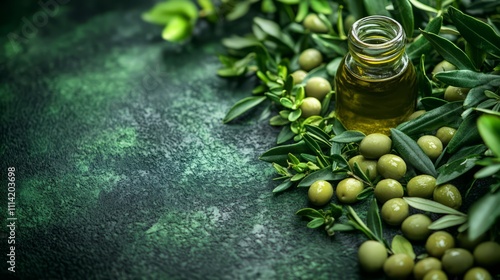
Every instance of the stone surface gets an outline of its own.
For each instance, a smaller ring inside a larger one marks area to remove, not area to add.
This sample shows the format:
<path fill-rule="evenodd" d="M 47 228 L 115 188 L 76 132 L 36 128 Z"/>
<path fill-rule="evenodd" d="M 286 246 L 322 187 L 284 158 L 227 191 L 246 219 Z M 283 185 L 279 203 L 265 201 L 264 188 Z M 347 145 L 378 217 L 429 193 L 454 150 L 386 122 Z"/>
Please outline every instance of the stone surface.
<path fill-rule="evenodd" d="M 158 39 L 161 28 L 141 22 L 140 15 L 152 3 L 133 4 L 131 0 L 115 8 L 92 1 L 67 3 L 30 39 L 15 48 L 5 35 L 0 41 L 5 57 L 0 69 L 0 139 L 2 205 L 6 202 L 7 166 L 16 167 L 16 276 L 21 278 L 58 279 L 350 279 L 361 278 L 356 259 L 357 246 L 365 239 L 359 234 L 338 234 L 331 239 L 324 231 L 307 229 L 306 222 L 293 214 L 308 203 L 305 188 L 274 196 L 271 191 L 277 185 L 271 165 L 258 160 L 258 156 L 272 146 L 279 131 L 269 126 L 266 119 L 259 120 L 259 112 L 228 125 L 222 124 L 222 118 L 234 102 L 248 95 L 253 85 L 217 78 L 218 63 L 217 54 L 221 53 L 220 38 L 233 29 L 205 29 L 186 45 L 173 45 Z M 6 259 L 6 233 L 2 233 L 2 260 Z M 40 9 L 34 8 L 25 18 L 29 18 Z M 2 261 L 2 275 L 6 273 L 6 261 Z M 234 28 L 248 28 L 243 22 Z"/>

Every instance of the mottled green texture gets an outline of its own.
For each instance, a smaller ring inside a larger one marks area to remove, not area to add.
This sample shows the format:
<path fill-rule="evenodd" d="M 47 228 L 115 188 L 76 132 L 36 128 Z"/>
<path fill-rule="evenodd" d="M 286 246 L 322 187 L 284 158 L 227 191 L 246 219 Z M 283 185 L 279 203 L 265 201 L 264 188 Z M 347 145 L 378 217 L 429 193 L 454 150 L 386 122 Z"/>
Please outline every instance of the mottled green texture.
<path fill-rule="evenodd" d="M 307 229 L 306 222 L 293 214 L 300 208 L 308 206 L 305 189 L 273 195 L 271 191 L 276 185 L 271 165 L 258 160 L 258 156 L 273 145 L 279 131 L 269 126 L 266 120 L 258 121 L 257 114 L 229 125 L 222 124 L 223 117 L 232 104 L 248 94 L 253 85 L 219 79 L 215 73 L 219 66 L 216 56 L 222 49 L 219 35 L 207 30 L 188 44 L 177 46 L 158 40 L 158 28 L 141 22 L 140 17 L 143 7 L 134 7 L 90 13 L 87 17 L 72 19 L 78 8 L 89 14 L 89 6 L 79 7 L 75 3 L 64 10 L 45 27 L 18 52 L 11 55 L 0 72 L 1 135 L 0 150 L 1 162 L 2 206 L 5 201 L 6 168 L 13 165 L 17 170 L 17 277 L 44 279 L 140 279 L 333 279 L 360 278 L 356 258 L 356 247 L 364 238 L 358 234 L 340 234 L 330 239 L 325 232 Z M 5 257 L 5 238 L 2 234 L 1 254 Z"/>

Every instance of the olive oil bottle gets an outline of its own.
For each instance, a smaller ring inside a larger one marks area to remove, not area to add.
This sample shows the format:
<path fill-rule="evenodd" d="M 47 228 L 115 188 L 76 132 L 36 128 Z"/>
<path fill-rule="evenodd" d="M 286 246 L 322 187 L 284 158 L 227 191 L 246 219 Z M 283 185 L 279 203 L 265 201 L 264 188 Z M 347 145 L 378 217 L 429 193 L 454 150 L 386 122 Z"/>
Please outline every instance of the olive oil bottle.
<path fill-rule="evenodd" d="M 338 69 L 335 79 L 336 98 L 335 113 L 337 117 L 348 130 L 358 130 L 368 134 L 377 132 L 389 135 L 389 130 L 405 120 L 415 110 L 418 93 L 415 69 L 405 52 L 405 37 L 403 29 L 399 23 L 390 18 L 382 16 L 369 16 L 361 19 L 354 23 L 348 37 L 349 52 L 344 58 Z"/>

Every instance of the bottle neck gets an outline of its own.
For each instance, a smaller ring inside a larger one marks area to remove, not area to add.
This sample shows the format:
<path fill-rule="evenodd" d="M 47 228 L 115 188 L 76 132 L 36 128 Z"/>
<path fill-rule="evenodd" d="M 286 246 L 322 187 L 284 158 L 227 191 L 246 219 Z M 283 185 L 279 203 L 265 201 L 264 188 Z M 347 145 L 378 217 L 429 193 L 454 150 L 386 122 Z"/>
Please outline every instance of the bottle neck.
<path fill-rule="evenodd" d="M 370 16 L 361 19 L 354 23 L 350 32 L 348 39 L 349 54 L 346 57 L 346 65 L 352 73 L 358 76 L 369 79 L 383 79 L 395 76 L 402 72 L 408 66 L 409 62 L 408 58 L 405 52 L 405 37 L 403 29 L 399 23 L 390 18 L 382 16 Z"/>

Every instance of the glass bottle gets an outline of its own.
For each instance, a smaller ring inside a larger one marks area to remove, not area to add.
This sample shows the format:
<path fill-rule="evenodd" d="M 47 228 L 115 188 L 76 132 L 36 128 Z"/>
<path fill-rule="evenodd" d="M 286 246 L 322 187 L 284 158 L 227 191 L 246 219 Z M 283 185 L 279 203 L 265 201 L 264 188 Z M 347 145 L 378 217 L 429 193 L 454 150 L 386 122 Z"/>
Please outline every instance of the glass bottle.
<path fill-rule="evenodd" d="M 405 52 L 405 35 L 402 27 L 396 20 L 383 16 L 369 16 L 356 21 L 353 25 L 348 37 L 348 45 L 349 51 L 340 64 L 335 79 L 336 97 L 335 112 L 336 116 L 348 130 L 358 130 L 368 134 L 377 132 L 389 135 L 389 129 L 395 127 L 415 111 L 418 92 L 415 69 Z"/>

